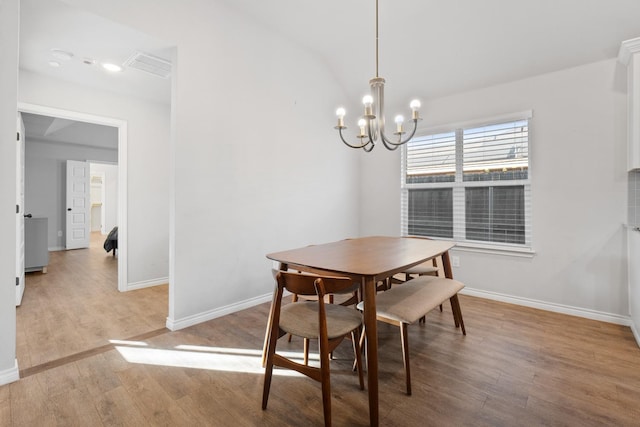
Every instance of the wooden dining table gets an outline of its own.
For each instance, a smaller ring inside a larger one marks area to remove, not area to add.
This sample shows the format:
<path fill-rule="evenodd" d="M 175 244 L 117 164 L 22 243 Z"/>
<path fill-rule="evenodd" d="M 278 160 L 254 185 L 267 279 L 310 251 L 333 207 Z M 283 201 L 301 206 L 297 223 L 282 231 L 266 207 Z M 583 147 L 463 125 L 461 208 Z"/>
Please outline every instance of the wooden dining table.
<path fill-rule="evenodd" d="M 446 278 L 453 278 L 448 251 L 456 244 L 453 242 L 411 237 L 397 237 L 375 236 L 343 240 L 335 242 L 310 246 L 268 254 L 267 258 L 277 262 L 281 270 L 292 269 L 312 273 L 336 276 L 350 277 L 353 281 L 361 283 L 364 303 L 364 322 L 366 334 L 367 367 L 370 426 L 379 426 L 378 357 L 378 348 L 376 310 L 376 291 L 377 283 L 405 270 L 441 255 Z M 268 333 L 265 338 L 265 349 L 267 344 Z M 267 330 L 271 329 L 269 324 Z"/>

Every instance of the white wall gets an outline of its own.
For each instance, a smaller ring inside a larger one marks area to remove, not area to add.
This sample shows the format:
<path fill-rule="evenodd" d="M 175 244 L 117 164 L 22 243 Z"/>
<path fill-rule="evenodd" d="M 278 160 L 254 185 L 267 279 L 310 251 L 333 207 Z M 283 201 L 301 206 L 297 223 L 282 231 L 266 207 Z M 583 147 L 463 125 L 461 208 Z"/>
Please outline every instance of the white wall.
<path fill-rule="evenodd" d="M 221 1 L 194 0 L 179 2 L 145 0 L 134 3 L 122 0 L 106 3 L 92 0 L 74 0 L 67 3 L 85 6 L 157 37 L 164 37 L 177 45 L 177 61 L 174 71 L 172 160 L 173 164 L 172 183 L 175 193 L 172 215 L 173 220 L 170 327 L 182 327 L 195 318 L 203 320 L 258 297 L 268 297 L 272 292 L 271 263 L 264 257 L 268 252 L 345 238 L 357 234 L 357 191 L 358 181 L 356 157 L 338 141 L 333 126 L 335 107 L 344 96 L 324 65 L 309 52 L 232 10 Z M 135 13 L 139 10 L 154 10 L 153 19 L 149 13 Z"/>
<path fill-rule="evenodd" d="M 91 173 L 102 173 L 104 177 L 103 185 L 104 213 L 101 217 L 102 224 L 101 234 L 107 234 L 117 225 L 118 199 L 118 165 L 108 164 L 91 163 Z"/>
<path fill-rule="evenodd" d="M 0 81 L 0 150 L 0 317 L 0 385 L 19 379 L 16 357 L 16 324 L 15 307 L 16 243 L 15 214 L 16 190 L 16 142 L 17 76 L 18 58 L 19 9 L 19 0 L 0 0 Z"/>
<path fill-rule="evenodd" d="M 66 160 L 73 160 L 83 161 L 94 160 L 117 162 L 117 150 L 51 142 L 27 139 L 25 147 L 25 213 L 30 213 L 36 217 L 48 217 L 48 244 L 49 250 L 60 250 L 66 248 Z M 62 232 L 62 236 L 58 236 L 58 231 Z"/>
<path fill-rule="evenodd" d="M 161 279 L 168 277 L 168 174 L 169 156 L 170 110 L 169 106 L 140 100 L 111 93 L 94 90 L 20 70 L 19 87 L 19 102 L 39 105 L 111 118 L 126 120 L 128 125 L 128 200 L 128 280 L 130 284 Z M 147 213 L 154 212 L 154 216 Z"/>
<path fill-rule="evenodd" d="M 624 83 L 624 73 L 613 59 L 558 72 L 426 102 L 424 108 L 425 126 L 434 126 L 489 117 L 531 109 L 534 115 L 530 126 L 533 206 L 533 247 L 537 254 L 532 259 L 457 251 L 461 264 L 453 273 L 470 288 L 553 304 L 577 307 L 584 312 L 595 311 L 596 317 L 603 313 L 610 321 L 622 320 L 628 316 L 626 247 L 626 232 L 622 226 L 626 221 L 626 99 Z M 361 234 L 398 234 L 400 230 L 399 153 L 362 159 L 362 202 L 364 211 Z"/>

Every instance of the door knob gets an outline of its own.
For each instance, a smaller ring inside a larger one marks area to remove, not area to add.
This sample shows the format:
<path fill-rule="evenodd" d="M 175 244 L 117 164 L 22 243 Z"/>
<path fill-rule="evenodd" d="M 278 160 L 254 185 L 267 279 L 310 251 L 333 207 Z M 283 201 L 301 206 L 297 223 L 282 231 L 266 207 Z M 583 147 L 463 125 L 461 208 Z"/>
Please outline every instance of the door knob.
<path fill-rule="evenodd" d="M 71 208 L 67 208 L 67 211 L 71 211 L 72 209 Z"/>
<path fill-rule="evenodd" d="M 32 214 L 25 214 L 24 217 L 27 218 L 32 218 Z"/>

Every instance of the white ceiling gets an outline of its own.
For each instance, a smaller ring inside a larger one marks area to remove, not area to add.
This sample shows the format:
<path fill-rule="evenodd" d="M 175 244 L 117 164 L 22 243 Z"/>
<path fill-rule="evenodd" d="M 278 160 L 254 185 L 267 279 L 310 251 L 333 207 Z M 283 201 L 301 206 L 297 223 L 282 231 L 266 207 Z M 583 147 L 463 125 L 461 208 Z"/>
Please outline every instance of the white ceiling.
<path fill-rule="evenodd" d="M 118 129 L 114 127 L 87 123 L 29 113 L 22 113 L 22 117 L 25 125 L 25 140 L 27 143 L 35 141 L 46 142 L 54 142 L 110 149 L 118 149 Z"/>
<path fill-rule="evenodd" d="M 487 86 L 615 57 L 622 41 L 640 36 L 640 0 L 380 0 L 380 75 L 387 79 L 387 102 L 407 102 L 414 97 L 426 99 Z M 20 64 L 22 68 L 62 79 L 168 103 L 170 96 L 170 82 L 131 68 L 118 75 L 108 74 L 100 69 L 81 64 L 84 57 L 121 63 L 137 48 L 170 59 L 170 47 L 142 33 L 55 0 L 22 0 Z M 359 99 L 368 89 L 368 80 L 375 75 L 374 0 L 334 0 L 312 1 L 288 0 L 218 0 L 252 19 L 258 25 L 265 26 L 317 54 L 330 70 L 347 95 Z M 52 47 L 69 50 L 76 55 L 56 70 L 47 65 Z"/>
<path fill-rule="evenodd" d="M 104 62 L 122 64 L 138 50 L 169 60 L 171 59 L 171 48 L 164 43 L 136 30 L 113 22 L 91 13 L 83 11 L 56 0 L 21 0 L 20 39 L 20 68 L 70 82 L 162 103 L 170 104 L 171 81 L 137 69 L 126 68 L 120 73 L 109 73 L 99 65 Z M 52 55 L 51 48 L 72 52 L 74 56 L 69 60 L 59 60 Z M 87 65 L 82 61 L 86 58 L 97 60 L 95 65 Z M 60 63 L 59 68 L 53 68 L 48 63 L 51 59 Z"/>

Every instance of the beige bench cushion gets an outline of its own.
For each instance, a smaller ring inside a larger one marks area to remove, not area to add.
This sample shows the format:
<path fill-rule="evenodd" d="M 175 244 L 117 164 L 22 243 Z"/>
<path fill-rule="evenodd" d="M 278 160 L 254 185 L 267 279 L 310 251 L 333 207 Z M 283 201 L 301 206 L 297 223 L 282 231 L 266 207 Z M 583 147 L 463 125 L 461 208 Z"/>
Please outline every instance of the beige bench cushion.
<path fill-rule="evenodd" d="M 281 310 L 279 325 L 282 330 L 288 333 L 305 338 L 314 339 L 318 338 L 319 334 L 319 325 L 318 302 L 298 302 L 289 304 L 283 306 Z M 359 311 L 351 307 L 347 307 L 334 304 L 325 304 L 328 338 L 330 339 L 346 335 L 353 330 L 359 327 L 362 322 L 362 317 Z"/>
<path fill-rule="evenodd" d="M 429 276 L 422 276 L 396 286 L 389 290 L 376 295 L 377 316 L 409 324 L 413 323 L 446 300 L 457 294 L 465 286 L 461 282 L 451 279 Z M 363 310 L 363 303 L 359 303 L 358 308 Z"/>

